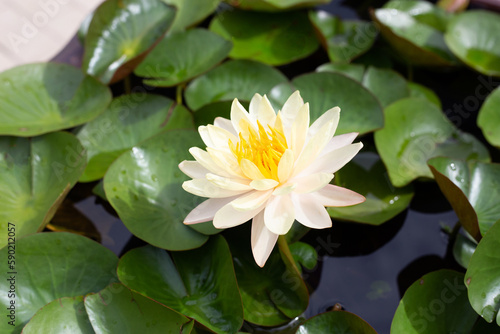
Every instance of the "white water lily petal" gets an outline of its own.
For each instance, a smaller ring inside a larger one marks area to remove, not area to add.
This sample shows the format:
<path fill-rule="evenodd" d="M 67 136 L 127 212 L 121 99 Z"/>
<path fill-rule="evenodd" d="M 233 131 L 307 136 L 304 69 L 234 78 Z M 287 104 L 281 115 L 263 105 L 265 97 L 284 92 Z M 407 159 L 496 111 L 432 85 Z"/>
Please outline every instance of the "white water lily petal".
<path fill-rule="evenodd" d="M 205 178 L 200 178 L 198 179 L 194 179 L 187 181 L 183 182 L 182 186 L 184 190 L 195 195 L 203 197 L 212 198 L 221 198 L 233 196 L 247 192 L 249 190 L 234 190 L 224 189 L 217 186 Z"/>
<path fill-rule="evenodd" d="M 207 126 L 199 126 L 198 129 L 200 136 L 207 147 L 213 147 L 215 146 L 210 137 Z"/>
<path fill-rule="evenodd" d="M 303 225 L 310 228 L 319 229 L 328 228 L 332 226 L 332 222 L 330 217 L 327 211 L 323 205 L 311 194 L 304 194 L 300 195 L 292 195 L 292 202 L 294 203 L 295 213 L 295 219 Z"/>
<path fill-rule="evenodd" d="M 214 121 L 214 126 L 221 128 L 229 132 L 235 136 L 238 136 L 238 134 L 234 128 L 231 121 L 228 119 L 221 117 L 216 117 Z"/>
<path fill-rule="evenodd" d="M 275 124 L 276 114 L 271 104 L 266 95 L 264 95 L 260 103 L 258 111 L 258 120 L 262 125 L 271 124 Z"/>
<path fill-rule="evenodd" d="M 278 234 L 273 233 L 265 226 L 264 219 L 264 212 L 262 211 L 254 217 L 252 221 L 251 240 L 252 253 L 257 264 L 261 267 L 263 267 L 270 255 L 275 245 L 278 238 Z"/>
<path fill-rule="evenodd" d="M 256 209 L 247 211 L 239 211 L 234 208 L 231 203 L 228 203 L 219 210 L 216 213 L 213 219 L 214 228 L 215 227 L 220 229 L 234 227 L 242 224 L 256 216 L 258 213 L 264 209 L 264 205 Z"/>
<path fill-rule="evenodd" d="M 195 224 L 209 221 L 213 220 L 214 217 L 217 211 L 230 202 L 240 196 L 240 195 L 223 198 L 213 198 L 206 200 L 193 209 L 186 217 L 183 223 L 188 225 L 191 224 Z"/>
<path fill-rule="evenodd" d="M 265 204 L 272 194 L 272 189 L 267 191 L 253 191 L 238 198 L 231 202 L 233 208 L 239 211 L 246 211 L 253 210 Z"/>
<path fill-rule="evenodd" d="M 260 180 L 255 180 L 251 181 L 250 186 L 251 187 L 256 190 L 263 191 L 268 190 L 274 188 L 279 185 L 279 182 L 273 179 L 258 179 Z"/>
<path fill-rule="evenodd" d="M 282 196 L 273 196 L 268 200 L 267 205 L 265 209 L 264 215 L 264 219 L 266 227 L 273 233 L 282 235 L 287 233 L 290 229 L 295 219 L 295 214 L 293 204 L 291 200 L 290 195 L 284 195 Z"/>
<path fill-rule="evenodd" d="M 297 113 L 304 104 L 302 97 L 300 95 L 299 91 L 295 91 L 287 100 L 283 106 L 281 110 L 281 115 L 283 126 L 285 131 L 285 135 L 289 138 L 290 133 L 292 125 L 296 118 Z"/>
<path fill-rule="evenodd" d="M 245 176 L 253 180 L 263 179 L 267 178 L 263 175 L 255 164 L 247 159 L 242 159 L 240 162 L 240 166 L 242 171 Z"/>
<path fill-rule="evenodd" d="M 256 121 L 258 118 L 259 107 L 261 103 L 262 97 L 260 94 L 257 93 L 256 92 L 250 101 L 249 108 L 249 112 L 250 118 L 254 121 Z"/>
<path fill-rule="evenodd" d="M 341 187 L 329 184 L 315 193 L 311 194 L 316 198 L 318 202 L 325 206 L 339 207 L 348 206 L 359 204 L 365 201 L 365 197 L 351 190 Z"/>
<path fill-rule="evenodd" d="M 248 124 L 255 127 L 251 121 L 249 115 L 245 109 L 240 103 L 237 99 L 234 99 L 231 108 L 231 121 L 233 125 L 233 126 L 238 133 L 241 132 L 245 132 L 249 131 L 245 128 L 242 129 L 240 125 L 242 121 L 246 124 Z"/>
<path fill-rule="evenodd" d="M 276 190 L 273 191 L 273 195 L 278 196 L 280 196 L 285 195 L 290 193 L 296 188 L 297 184 L 295 183 L 288 183 L 286 184 L 285 184 L 274 189 Z"/>
<path fill-rule="evenodd" d="M 305 175 L 313 173 L 334 173 L 337 171 L 350 161 L 359 151 L 364 145 L 360 142 L 359 143 L 351 144 L 330 152 L 318 158 L 305 169 L 300 175 Z"/>
<path fill-rule="evenodd" d="M 333 108 L 332 108 L 327 111 L 322 115 L 313 123 L 309 129 L 308 136 L 308 138 L 310 138 L 318 133 L 325 124 L 331 121 L 333 121 L 334 124 L 333 131 L 334 134 L 336 130 L 340 119 L 340 109 L 339 107 L 335 107 Z"/>
<path fill-rule="evenodd" d="M 249 185 L 250 181 L 246 179 L 242 179 L 228 178 L 217 175 L 215 174 L 209 173 L 204 177 L 215 185 L 223 189 L 238 191 L 249 191 L 254 189 Z"/>
<path fill-rule="evenodd" d="M 189 149 L 190 154 L 193 156 L 198 163 L 211 172 L 222 176 L 231 177 L 232 175 L 231 174 L 227 172 L 216 163 L 213 161 L 209 153 L 197 147 L 193 147 Z"/>
<path fill-rule="evenodd" d="M 352 143 L 359 133 L 355 132 L 351 132 L 353 133 L 349 133 L 335 136 L 330 140 L 321 153 L 320 156 L 322 156 L 328 153 L 348 145 Z"/>
<path fill-rule="evenodd" d="M 235 136 L 230 132 L 226 130 L 212 125 L 208 125 L 206 128 L 209 136 L 212 143 L 212 147 L 223 148 L 229 148 L 228 144 L 230 139 L 235 144 L 238 140 L 237 136 Z"/>
<path fill-rule="evenodd" d="M 316 174 L 311 174 L 301 177 L 295 178 L 291 181 L 298 185 L 294 188 L 294 193 L 309 193 L 317 191 L 325 186 L 330 183 L 334 176 L 333 173 L 314 173 Z"/>
<path fill-rule="evenodd" d="M 295 120 L 292 125 L 290 136 L 290 141 L 289 146 L 296 154 L 298 156 L 302 150 L 306 141 L 309 126 L 310 118 L 309 107 L 309 103 L 305 103 L 300 109 Z"/>
<path fill-rule="evenodd" d="M 211 172 L 199 163 L 196 161 L 188 161 L 186 160 L 181 162 L 178 166 L 181 171 L 188 176 L 192 178 L 204 178 L 208 172 L 209 173 Z"/>
<path fill-rule="evenodd" d="M 220 168 L 233 177 L 244 178 L 244 175 L 242 174 L 240 166 L 235 156 L 231 153 L 227 151 L 215 148 L 207 147 L 207 151 L 213 162 Z M 218 172 L 214 174 L 219 174 Z"/>
<path fill-rule="evenodd" d="M 283 183 L 286 182 L 292 173 L 294 162 L 294 153 L 291 149 L 287 149 L 282 156 L 278 165 L 278 178 L 282 184 Z"/>

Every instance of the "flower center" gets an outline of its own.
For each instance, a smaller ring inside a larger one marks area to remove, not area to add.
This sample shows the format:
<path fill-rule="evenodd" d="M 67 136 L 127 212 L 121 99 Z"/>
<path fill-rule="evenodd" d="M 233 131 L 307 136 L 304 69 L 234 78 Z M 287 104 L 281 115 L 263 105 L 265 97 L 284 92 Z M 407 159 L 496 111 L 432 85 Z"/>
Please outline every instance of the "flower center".
<path fill-rule="evenodd" d="M 246 131 L 239 132 L 239 142 L 235 144 L 229 140 L 229 147 L 240 163 L 242 159 L 247 159 L 255 164 L 265 178 L 272 179 L 279 181 L 278 176 L 278 165 L 281 158 L 285 151 L 288 147 L 284 133 L 280 130 L 267 124 L 268 130 L 267 132 L 258 120 L 258 132 L 256 132 L 250 124 L 247 124 Z M 247 135 L 245 139 L 243 132 Z"/>

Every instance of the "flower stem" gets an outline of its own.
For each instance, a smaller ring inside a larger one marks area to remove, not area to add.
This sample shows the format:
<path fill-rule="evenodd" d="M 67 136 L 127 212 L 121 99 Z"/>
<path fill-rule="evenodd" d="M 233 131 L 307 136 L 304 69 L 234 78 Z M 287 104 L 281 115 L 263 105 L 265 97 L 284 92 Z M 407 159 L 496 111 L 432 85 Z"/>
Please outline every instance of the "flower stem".
<path fill-rule="evenodd" d="M 282 253 L 291 263 L 294 269 L 299 273 L 301 273 L 300 272 L 292 255 L 285 235 L 279 235 L 277 243 L 279 248 Z"/>

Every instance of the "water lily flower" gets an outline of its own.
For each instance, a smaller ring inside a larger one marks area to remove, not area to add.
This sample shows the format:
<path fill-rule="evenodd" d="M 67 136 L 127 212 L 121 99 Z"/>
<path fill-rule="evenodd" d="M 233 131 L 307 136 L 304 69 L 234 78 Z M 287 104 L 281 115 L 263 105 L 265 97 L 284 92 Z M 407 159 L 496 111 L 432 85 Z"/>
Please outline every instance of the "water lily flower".
<path fill-rule="evenodd" d="M 340 207 L 358 204 L 366 200 L 363 196 L 347 189 L 330 184 L 335 172 L 352 159 L 363 146 L 361 142 L 352 143 L 358 133 L 351 133 L 334 136 L 340 118 L 340 108 L 336 107 L 327 111 L 310 126 L 309 104 L 304 102 L 297 90 L 288 99 L 281 110 L 276 113 L 267 97 L 255 94 L 249 105 L 249 112 L 235 99 L 232 104 L 230 119 L 216 118 L 213 125 L 199 126 L 199 132 L 206 146 L 206 150 L 196 147 L 189 149 L 195 161 L 183 161 L 178 167 L 192 179 L 183 183 L 183 189 L 195 195 L 209 198 L 192 210 L 184 220 L 184 224 L 194 224 L 213 220 L 214 227 L 222 229 L 233 227 L 252 219 L 251 243 L 255 262 L 263 267 L 279 236 L 287 233 L 295 220 L 308 227 L 318 229 L 331 227 L 332 221 L 324 206 Z"/>

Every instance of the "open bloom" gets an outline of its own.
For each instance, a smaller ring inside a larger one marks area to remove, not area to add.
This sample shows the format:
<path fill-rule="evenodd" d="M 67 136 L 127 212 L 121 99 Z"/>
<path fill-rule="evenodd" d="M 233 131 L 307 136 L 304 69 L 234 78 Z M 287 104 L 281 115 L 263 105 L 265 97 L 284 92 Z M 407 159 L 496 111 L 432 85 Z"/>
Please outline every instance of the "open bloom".
<path fill-rule="evenodd" d="M 297 90 L 288 99 L 281 110 L 276 114 L 267 97 L 255 94 L 249 105 L 249 112 L 235 99 L 232 105 L 230 119 L 216 118 L 213 125 L 199 126 L 199 132 L 206 146 L 206 151 L 196 147 L 191 148 L 190 152 L 196 161 L 183 161 L 178 167 L 193 179 L 183 183 L 183 188 L 192 194 L 209 198 L 192 210 L 184 220 L 184 224 L 194 224 L 212 220 L 216 228 L 234 227 L 252 219 L 251 245 L 256 263 L 262 267 L 269 256 L 279 236 L 287 233 L 295 220 L 310 228 L 331 228 L 331 219 L 324 206 L 348 206 L 363 202 L 366 198 L 348 189 L 329 184 L 337 171 L 353 158 L 362 147 L 362 143 L 351 144 L 358 133 L 351 133 L 334 136 L 339 120 L 340 110 L 337 106 L 327 111 L 310 126 L 309 104 L 304 102 Z"/>

